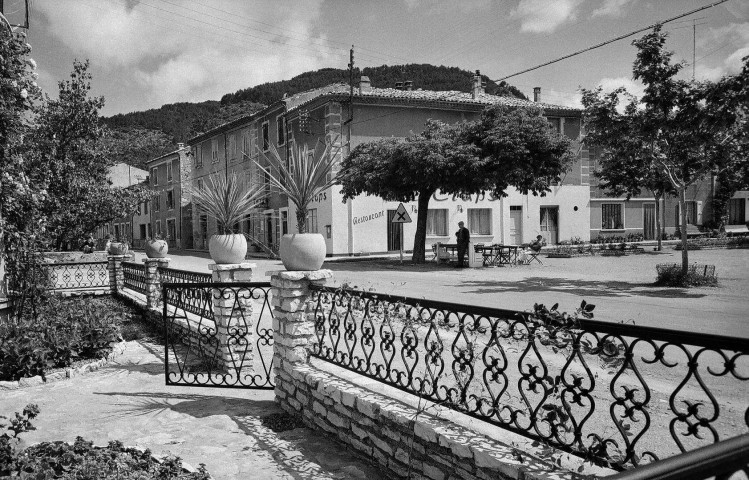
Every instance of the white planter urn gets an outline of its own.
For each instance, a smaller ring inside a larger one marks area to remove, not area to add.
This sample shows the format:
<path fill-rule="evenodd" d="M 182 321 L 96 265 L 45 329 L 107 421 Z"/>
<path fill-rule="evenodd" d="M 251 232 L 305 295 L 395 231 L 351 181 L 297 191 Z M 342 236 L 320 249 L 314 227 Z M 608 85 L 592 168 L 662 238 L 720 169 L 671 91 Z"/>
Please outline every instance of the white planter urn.
<path fill-rule="evenodd" d="M 212 235 L 209 240 L 209 252 L 212 259 L 216 264 L 238 264 L 244 262 L 247 251 L 247 243 L 243 234 L 229 234 L 227 235 Z"/>
<path fill-rule="evenodd" d="M 310 233 L 298 234 L 286 234 L 281 238 L 280 249 L 280 254 L 282 262 L 285 268 L 290 271 L 312 271 L 320 269 L 325 259 L 326 253 L 326 245 L 325 240 L 321 234 L 317 233 Z"/>

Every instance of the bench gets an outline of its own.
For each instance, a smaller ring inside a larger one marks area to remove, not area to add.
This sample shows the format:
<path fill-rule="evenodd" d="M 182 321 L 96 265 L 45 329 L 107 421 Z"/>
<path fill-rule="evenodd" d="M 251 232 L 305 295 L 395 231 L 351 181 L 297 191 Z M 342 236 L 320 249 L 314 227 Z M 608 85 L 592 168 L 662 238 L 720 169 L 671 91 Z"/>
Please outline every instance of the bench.
<path fill-rule="evenodd" d="M 743 236 L 749 234 L 749 229 L 744 223 L 739 225 L 725 225 L 725 232 L 728 236 L 739 235 Z"/>

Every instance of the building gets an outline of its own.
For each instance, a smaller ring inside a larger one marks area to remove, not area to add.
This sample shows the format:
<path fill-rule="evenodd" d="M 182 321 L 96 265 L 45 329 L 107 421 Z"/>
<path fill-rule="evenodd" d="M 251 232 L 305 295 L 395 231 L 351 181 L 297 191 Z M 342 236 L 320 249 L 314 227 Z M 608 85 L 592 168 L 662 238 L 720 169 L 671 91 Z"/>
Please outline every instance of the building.
<path fill-rule="evenodd" d="M 147 166 L 149 174 L 149 187 L 153 192 L 150 209 L 150 232 L 146 232 L 148 237 L 159 235 L 167 240 L 170 248 L 193 248 L 192 207 L 189 194 L 189 188 L 191 165 L 188 157 L 190 149 L 180 142 L 176 151 L 174 151 L 148 161 Z"/>
<path fill-rule="evenodd" d="M 97 229 L 96 238 L 102 240 L 102 247 L 103 241 L 107 235 L 114 239 L 118 239 L 129 243 L 135 245 L 142 242 L 145 237 L 140 235 L 143 226 L 148 224 L 150 216 L 146 205 L 141 204 L 138 209 L 135 215 L 128 217 L 123 217 L 115 219 L 106 224 L 102 225 Z M 148 173 L 144 170 L 132 166 L 125 163 L 119 163 L 109 167 L 108 179 L 111 183 L 111 188 L 125 188 L 140 184 L 146 184 L 148 177 Z"/>
<path fill-rule="evenodd" d="M 478 71 L 471 92 L 443 91 L 427 91 L 413 88 L 409 82 L 394 88 L 374 88 L 365 76 L 353 93 L 348 85 L 336 84 L 287 97 L 261 111 L 216 128 L 189 141 L 194 156 L 193 173 L 193 188 L 203 188 L 209 173 L 240 172 L 253 182 L 264 184 L 270 194 L 259 219 L 249 219 L 239 228 L 270 246 L 276 245 L 280 235 L 295 231 L 294 208 L 283 196 L 273 190 L 266 178 L 260 178 L 252 161 L 275 144 L 283 157 L 287 146 L 315 145 L 319 141 L 341 146 L 341 158 L 360 143 L 388 137 L 405 137 L 422 130 L 427 119 L 437 119 L 450 123 L 478 118 L 484 108 L 498 103 L 519 107 L 540 106 L 548 119 L 556 129 L 574 140 L 577 159 L 567 176 L 545 196 L 529 196 L 510 189 L 506 198 L 499 198 L 483 195 L 462 198 L 436 194 L 429 204 L 427 243 L 453 242 L 458 221 L 465 221 L 474 242 L 517 244 L 528 243 L 540 234 L 550 243 L 576 238 L 588 241 L 590 233 L 589 152 L 578 142 L 581 132 L 581 110 L 540 102 L 540 88 L 535 93 L 535 102 L 484 93 Z M 338 186 L 319 194 L 311 206 L 308 221 L 308 231 L 322 233 L 326 240 L 328 255 L 346 255 L 395 251 L 412 249 L 416 223 L 394 225 L 391 221 L 399 204 L 371 196 L 362 196 L 344 203 Z M 211 220 L 195 211 L 195 246 L 205 248 L 208 237 L 216 230 Z M 405 206 L 415 221 L 416 201 Z"/>

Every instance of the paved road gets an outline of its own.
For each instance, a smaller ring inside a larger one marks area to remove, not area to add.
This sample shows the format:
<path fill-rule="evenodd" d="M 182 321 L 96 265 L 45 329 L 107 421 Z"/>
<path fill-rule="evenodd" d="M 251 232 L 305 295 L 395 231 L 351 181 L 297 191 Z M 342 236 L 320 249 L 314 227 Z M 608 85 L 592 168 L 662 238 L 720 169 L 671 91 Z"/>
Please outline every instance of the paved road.
<path fill-rule="evenodd" d="M 423 266 L 403 265 L 391 262 L 327 262 L 324 267 L 334 271 L 334 282 L 383 293 L 508 309 L 530 310 L 536 302 L 551 305 L 558 302 L 561 310 L 573 311 L 583 299 L 596 305 L 595 313 L 598 320 L 629 323 L 696 332 L 720 334 L 749 338 L 749 249 L 735 250 L 709 250 L 690 252 L 690 262 L 715 265 L 721 286 L 717 288 L 678 289 L 652 286 L 656 264 L 680 262 L 680 253 L 670 250 L 660 254 L 647 254 L 623 257 L 583 257 L 567 259 L 543 259 L 544 265 L 471 269 L 456 269 L 431 263 Z M 207 272 L 210 259 L 206 254 L 191 253 L 170 254 L 172 267 Z M 279 261 L 257 259 L 256 280 L 266 280 L 265 271 L 284 269 Z"/>

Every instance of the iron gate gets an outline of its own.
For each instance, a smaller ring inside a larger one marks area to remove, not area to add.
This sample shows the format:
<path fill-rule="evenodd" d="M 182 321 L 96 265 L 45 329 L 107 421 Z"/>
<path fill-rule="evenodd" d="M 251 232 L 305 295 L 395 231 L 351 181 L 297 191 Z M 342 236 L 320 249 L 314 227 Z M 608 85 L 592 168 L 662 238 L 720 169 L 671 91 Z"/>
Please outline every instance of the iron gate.
<path fill-rule="evenodd" d="M 275 385 L 272 376 L 273 336 L 273 315 L 269 300 L 270 282 L 236 283 L 207 283 L 164 283 L 162 287 L 165 358 L 165 379 L 167 385 L 263 389 L 273 389 Z"/>

